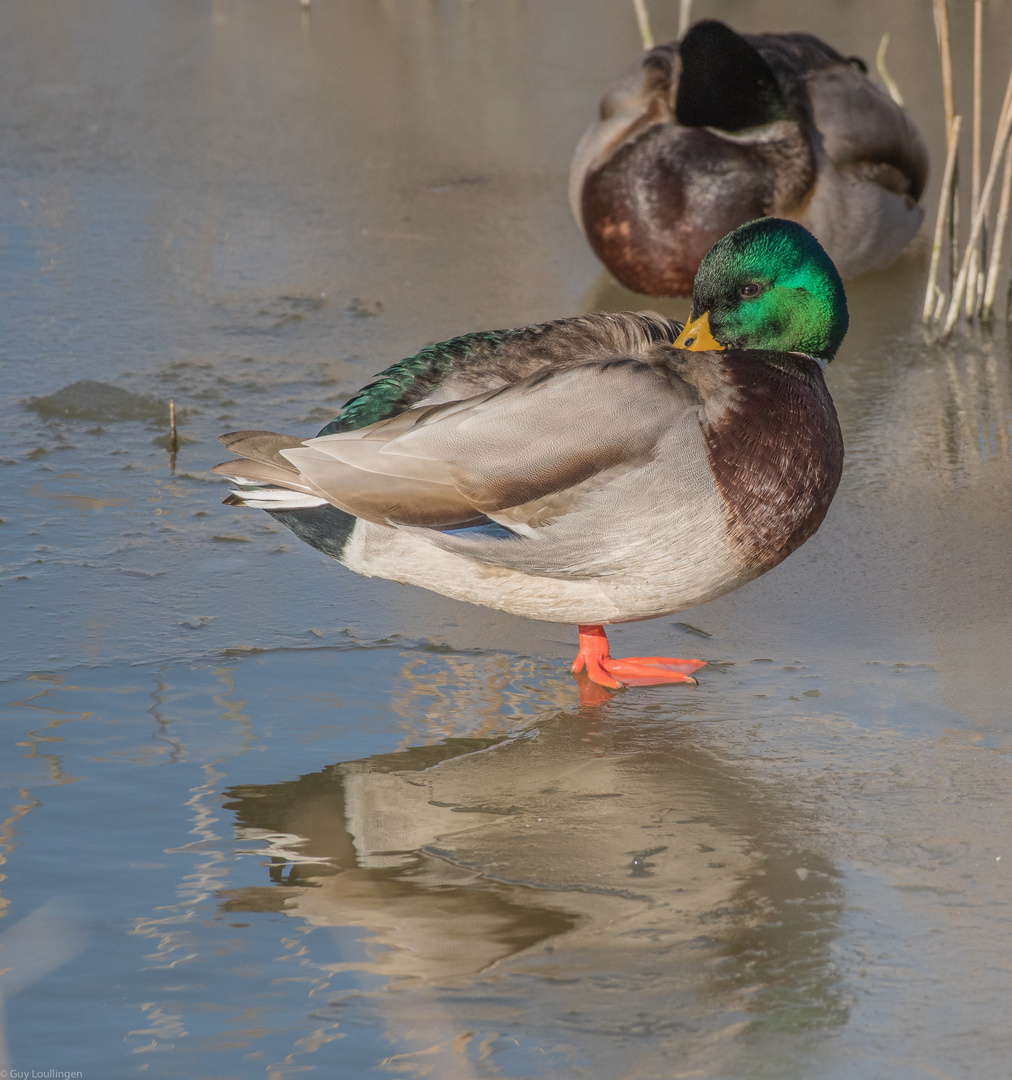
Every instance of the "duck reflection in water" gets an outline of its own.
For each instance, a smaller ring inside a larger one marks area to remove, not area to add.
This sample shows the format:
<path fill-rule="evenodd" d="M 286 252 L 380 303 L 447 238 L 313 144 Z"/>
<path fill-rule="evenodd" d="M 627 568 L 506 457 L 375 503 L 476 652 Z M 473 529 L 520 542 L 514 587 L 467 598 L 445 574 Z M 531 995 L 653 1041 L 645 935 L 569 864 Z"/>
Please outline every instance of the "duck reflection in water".
<path fill-rule="evenodd" d="M 668 713 L 613 706 L 549 714 L 514 737 L 461 738 L 332 766 L 293 781 L 236 787 L 228 792 L 242 844 L 269 857 L 271 883 L 223 893 L 227 911 L 278 911 L 314 928 L 365 927 L 364 954 L 319 965 L 318 1001 L 337 972 L 382 978 L 384 987 L 336 999 L 326 1017 L 383 1025 L 387 1038 L 403 1048 L 418 1030 L 442 1032 L 451 1043 L 462 1031 L 510 1032 L 549 1048 L 568 1036 L 584 1041 L 646 1033 L 691 1058 L 696 1042 L 718 1039 L 730 1062 L 755 1033 L 795 1026 L 833 1027 L 846 1019 L 847 1005 L 830 956 L 844 899 L 837 869 L 812 846 L 818 825 L 790 807 L 793 794 L 771 790 L 747 769 L 706 748 L 705 729 Z"/>

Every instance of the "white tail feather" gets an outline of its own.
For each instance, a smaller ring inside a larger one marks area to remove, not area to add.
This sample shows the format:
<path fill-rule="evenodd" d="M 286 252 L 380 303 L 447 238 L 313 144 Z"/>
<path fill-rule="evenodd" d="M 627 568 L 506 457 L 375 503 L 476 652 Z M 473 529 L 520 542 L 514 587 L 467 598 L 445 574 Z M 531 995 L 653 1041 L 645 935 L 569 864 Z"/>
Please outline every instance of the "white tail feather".
<path fill-rule="evenodd" d="M 306 509 L 328 505 L 326 500 L 303 493 L 282 488 L 242 482 L 242 478 L 234 478 L 239 487 L 232 488 L 231 493 L 241 499 L 246 506 L 267 510 L 283 510 Z"/>

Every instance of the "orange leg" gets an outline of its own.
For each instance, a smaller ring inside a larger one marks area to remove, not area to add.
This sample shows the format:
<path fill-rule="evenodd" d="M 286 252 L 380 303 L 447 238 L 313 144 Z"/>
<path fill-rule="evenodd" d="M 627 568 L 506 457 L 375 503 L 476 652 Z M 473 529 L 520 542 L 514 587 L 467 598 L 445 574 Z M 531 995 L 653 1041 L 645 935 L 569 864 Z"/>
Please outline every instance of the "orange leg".
<path fill-rule="evenodd" d="M 683 659 L 664 657 L 644 657 L 610 658 L 609 646 L 603 625 L 579 625 L 579 651 L 571 670 L 576 673 L 586 669 L 587 675 L 593 682 L 611 689 L 620 689 L 626 686 L 647 686 L 671 683 L 698 683 L 690 674 L 703 666 L 706 662 L 696 659 Z"/>

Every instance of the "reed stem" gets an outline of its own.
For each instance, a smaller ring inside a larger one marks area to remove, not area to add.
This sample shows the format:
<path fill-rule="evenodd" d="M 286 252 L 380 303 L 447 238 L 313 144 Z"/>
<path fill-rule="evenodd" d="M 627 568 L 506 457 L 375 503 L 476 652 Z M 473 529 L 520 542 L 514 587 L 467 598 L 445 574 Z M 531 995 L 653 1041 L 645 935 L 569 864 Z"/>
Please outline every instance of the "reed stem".
<path fill-rule="evenodd" d="M 993 309 L 1003 249 L 1003 243 L 1009 215 L 1010 200 L 1012 200 L 1012 138 L 1006 147 L 1002 185 L 988 271 L 985 285 L 981 316 L 982 320 L 991 320 L 993 313 Z M 1008 319 L 1009 312 L 1005 311 Z"/>
<path fill-rule="evenodd" d="M 972 143 L 971 204 L 971 219 L 976 214 L 980 196 L 981 172 L 980 162 L 981 154 L 982 92 L 982 24 L 983 0 L 974 0 L 973 79 L 973 118 Z"/>
<path fill-rule="evenodd" d="M 178 449 L 178 438 L 176 426 L 174 400 L 170 398 L 170 439 L 169 437 L 170 450 L 174 455 Z"/>
<path fill-rule="evenodd" d="M 938 273 L 946 222 L 951 210 L 952 192 L 958 148 L 961 117 L 956 115 L 947 134 L 947 156 L 944 170 L 936 220 L 931 256 L 928 284 L 926 289 L 922 319 L 924 323 L 930 322 L 936 305 L 936 294 Z"/>
<path fill-rule="evenodd" d="M 951 50 L 947 0 L 932 0 L 934 20 L 941 64 L 943 101 L 947 139 L 955 118 Z M 958 197 L 959 173 L 957 160 L 951 184 L 948 215 L 949 229 L 949 242 L 948 259 L 949 275 L 948 285 L 950 292 L 954 285 L 956 273 L 955 264 L 957 256 L 959 224 L 959 201 Z"/>
<path fill-rule="evenodd" d="M 947 132 L 950 128 L 955 115 L 950 37 L 947 0 L 933 0 L 933 11 L 934 15 L 942 68 L 943 100 Z"/>
<path fill-rule="evenodd" d="M 971 181 L 971 222 L 977 213 L 980 195 L 980 177 L 982 102 L 982 44 L 983 0 L 974 0 L 973 73 L 973 103 Z M 972 318 L 976 311 L 979 298 L 977 286 L 981 268 L 981 255 L 978 247 L 976 265 L 972 267 L 967 279 L 965 309 L 966 318 Z"/>
<path fill-rule="evenodd" d="M 954 286 L 957 272 L 960 216 L 959 189 L 959 164 L 957 156 L 950 195 L 948 241 L 948 288 L 950 292 Z"/>
<path fill-rule="evenodd" d="M 1012 71 L 1010 73 L 1001 112 L 989 169 L 980 197 L 978 209 L 972 220 L 970 234 L 953 291 L 942 337 L 947 337 L 958 319 L 959 309 L 974 259 L 979 256 L 979 244 L 993 189 L 1012 126 Z"/>
<path fill-rule="evenodd" d="M 644 50 L 649 50 L 653 48 L 655 43 L 650 23 L 649 14 L 644 0 L 633 0 L 634 7 L 641 36 L 642 45 Z"/>
<path fill-rule="evenodd" d="M 679 17 L 679 25 L 678 35 L 681 39 L 688 30 L 691 22 L 692 10 L 692 0 L 680 0 Z"/>
<path fill-rule="evenodd" d="M 904 108 L 904 100 L 898 86 L 893 79 L 886 66 L 886 54 L 891 35 L 887 30 L 882 36 L 876 55 L 876 67 L 883 82 L 894 102 Z"/>

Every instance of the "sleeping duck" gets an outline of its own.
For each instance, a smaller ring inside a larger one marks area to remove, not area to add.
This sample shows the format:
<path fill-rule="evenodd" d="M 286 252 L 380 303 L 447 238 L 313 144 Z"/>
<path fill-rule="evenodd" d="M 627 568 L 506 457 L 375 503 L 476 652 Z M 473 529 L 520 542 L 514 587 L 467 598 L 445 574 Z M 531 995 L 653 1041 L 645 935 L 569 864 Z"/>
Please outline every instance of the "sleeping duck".
<path fill-rule="evenodd" d="M 797 220 L 815 234 L 845 278 L 888 265 L 918 232 L 924 214 L 919 202 L 927 180 L 928 158 L 924 142 L 907 113 L 867 77 L 863 61 L 843 57 L 814 36 L 799 33 L 740 35 L 716 20 L 697 22 L 681 40 L 656 47 L 639 57 L 632 71 L 603 96 L 600 119 L 582 137 L 571 165 L 570 200 L 573 213 L 599 258 L 624 287 L 657 297 L 689 295 L 699 262 L 714 242 L 740 224 L 763 215 Z"/>
<path fill-rule="evenodd" d="M 235 482 L 226 504 L 263 508 L 304 540 L 359 573 L 424 587 L 450 597 L 536 619 L 578 624 L 580 645 L 574 668 L 605 688 L 689 681 L 704 661 L 666 656 L 611 658 L 604 625 L 673 614 L 716 598 L 771 569 L 816 532 L 842 475 L 843 447 L 837 416 L 822 374 L 848 329 L 848 312 L 840 275 L 817 240 L 796 222 L 767 218 L 743 225 L 712 247 L 696 277 L 689 322 L 684 326 L 652 313 L 595 313 L 516 329 L 464 334 L 390 366 L 313 439 L 244 430 L 220 438 L 240 458 L 213 468 Z"/>

